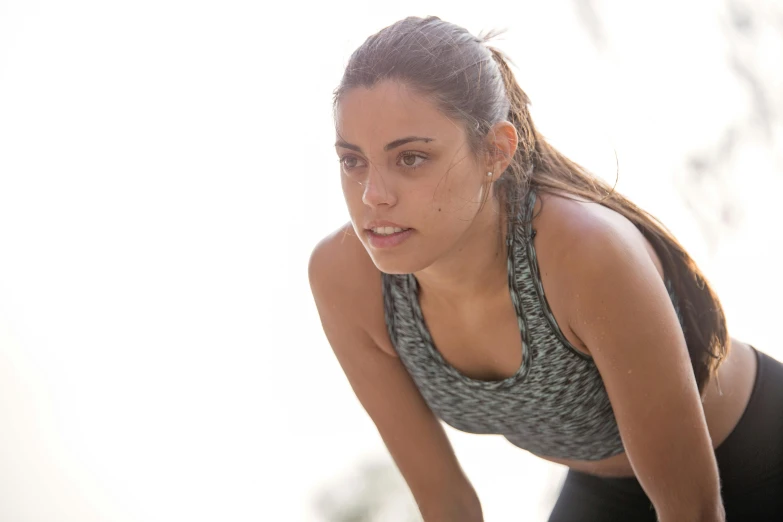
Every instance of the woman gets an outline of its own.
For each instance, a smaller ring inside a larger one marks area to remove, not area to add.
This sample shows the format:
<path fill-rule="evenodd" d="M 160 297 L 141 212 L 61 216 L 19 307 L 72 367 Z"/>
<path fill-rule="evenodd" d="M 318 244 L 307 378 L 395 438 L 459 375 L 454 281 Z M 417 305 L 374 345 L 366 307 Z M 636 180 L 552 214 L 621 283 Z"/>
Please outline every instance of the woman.
<path fill-rule="evenodd" d="M 310 281 L 325 333 L 359 400 L 373 420 L 427 521 L 482 521 L 480 502 L 460 467 L 438 419 L 467 432 L 501 434 L 518 447 L 570 468 L 550 521 L 742 521 L 783 520 L 783 364 L 729 335 L 719 300 L 687 253 L 661 224 L 549 145 L 535 129 L 528 110 L 528 101 L 501 54 L 461 28 L 431 17 L 407 18 L 375 34 L 353 53 L 335 97 L 336 148 L 351 222 L 319 243 L 310 259 Z"/>

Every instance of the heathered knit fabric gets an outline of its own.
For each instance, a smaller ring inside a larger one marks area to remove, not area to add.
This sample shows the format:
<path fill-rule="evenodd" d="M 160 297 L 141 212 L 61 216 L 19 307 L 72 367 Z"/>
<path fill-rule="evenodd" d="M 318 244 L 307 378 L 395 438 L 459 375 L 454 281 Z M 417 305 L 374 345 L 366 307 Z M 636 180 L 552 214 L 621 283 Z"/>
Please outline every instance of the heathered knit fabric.
<path fill-rule="evenodd" d="M 531 189 L 518 210 L 525 220 L 509 220 L 508 241 L 508 270 L 510 294 L 516 313 L 523 346 L 523 362 L 515 375 L 502 380 L 488 381 L 469 378 L 446 362 L 435 347 L 419 306 L 417 281 L 413 274 L 382 274 L 386 325 L 397 353 L 429 406 L 439 418 L 456 429 L 473 433 L 504 435 L 511 443 L 540 456 L 593 461 L 619 454 L 624 450 L 612 408 L 601 377 L 591 357 L 575 349 L 562 334 L 545 299 L 532 239 L 531 217 L 536 195 Z M 667 281 L 670 296 L 679 316 L 676 296 Z"/>

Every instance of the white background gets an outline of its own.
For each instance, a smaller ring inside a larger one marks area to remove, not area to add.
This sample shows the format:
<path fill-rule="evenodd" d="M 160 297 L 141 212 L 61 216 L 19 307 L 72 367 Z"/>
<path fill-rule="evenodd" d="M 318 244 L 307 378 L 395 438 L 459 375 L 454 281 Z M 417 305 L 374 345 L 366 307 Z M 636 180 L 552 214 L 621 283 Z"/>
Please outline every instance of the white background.
<path fill-rule="evenodd" d="M 752 121 L 754 108 L 747 84 L 728 65 L 727 10 L 708 1 L 651 3 L 534 1 L 480 3 L 436 2 L 332 2 L 321 4 L 155 0 L 129 2 L 0 0 L 0 521 L 24 522 L 317 520 L 311 501 L 366 460 L 388 459 L 380 439 L 352 393 L 322 334 L 306 278 L 307 258 L 316 241 L 346 221 L 333 142 L 331 98 L 350 53 L 369 35 L 404 16 L 434 14 L 472 30 L 509 28 L 495 44 L 511 56 L 539 127 L 562 150 L 613 182 L 618 153 L 619 189 L 662 220 L 690 251 L 722 298 L 732 334 L 780 358 L 783 344 L 775 334 L 783 285 L 779 272 L 783 133 L 779 110 L 769 133 L 750 133 L 724 165 L 722 185 L 686 185 L 688 156 L 716 149 L 731 123 Z M 539 460 L 497 438 L 449 432 L 459 456 L 482 500 L 487 521 L 545 520 L 565 469 Z M 758 39 L 740 44 L 772 93 L 783 88 L 780 36 L 758 24 Z M 712 223 L 722 197 L 734 205 L 734 226 Z M 703 217 L 686 207 L 687 190 Z"/>

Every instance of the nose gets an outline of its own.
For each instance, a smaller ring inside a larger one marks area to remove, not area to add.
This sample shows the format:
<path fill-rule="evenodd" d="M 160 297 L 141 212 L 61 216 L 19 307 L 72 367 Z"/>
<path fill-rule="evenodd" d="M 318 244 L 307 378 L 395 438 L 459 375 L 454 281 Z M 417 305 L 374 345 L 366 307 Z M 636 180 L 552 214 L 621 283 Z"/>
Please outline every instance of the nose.
<path fill-rule="evenodd" d="M 364 185 L 362 200 L 365 205 L 372 207 L 377 207 L 381 205 L 385 205 L 392 206 L 396 201 L 394 194 L 393 188 L 384 175 L 377 167 L 370 166 Z"/>

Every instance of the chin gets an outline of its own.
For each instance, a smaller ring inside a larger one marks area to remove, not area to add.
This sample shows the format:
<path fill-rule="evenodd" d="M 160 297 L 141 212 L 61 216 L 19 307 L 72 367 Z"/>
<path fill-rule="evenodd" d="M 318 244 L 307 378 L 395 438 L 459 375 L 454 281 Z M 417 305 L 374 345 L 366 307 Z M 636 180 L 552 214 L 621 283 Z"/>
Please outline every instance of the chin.
<path fill-rule="evenodd" d="M 406 274 L 418 272 L 427 266 L 421 259 L 414 259 L 413 256 L 397 255 L 393 255 L 389 252 L 378 251 L 368 248 L 367 250 L 370 257 L 378 270 L 387 274 Z"/>

